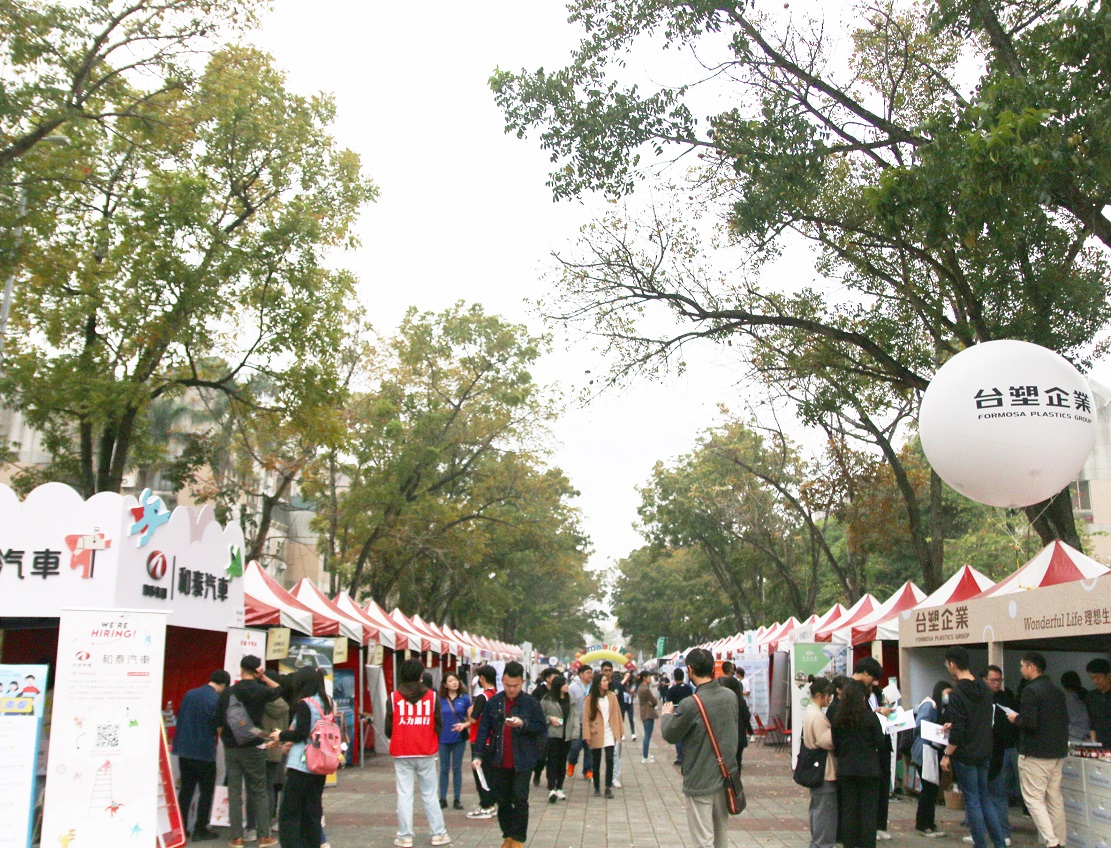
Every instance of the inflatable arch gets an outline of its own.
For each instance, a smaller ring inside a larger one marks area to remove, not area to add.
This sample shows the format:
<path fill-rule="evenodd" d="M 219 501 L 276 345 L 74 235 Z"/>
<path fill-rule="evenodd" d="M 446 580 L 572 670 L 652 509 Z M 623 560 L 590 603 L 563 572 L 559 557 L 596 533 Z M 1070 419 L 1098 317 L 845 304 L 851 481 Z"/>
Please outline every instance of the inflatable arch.
<path fill-rule="evenodd" d="M 625 655 L 612 650 L 604 649 L 596 649 L 583 654 L 577 657 L 573 665 L 575 668 L 586 665 L 607 660 L 611 661 L 615 667 L 624 667 L 630 669 L 635 669 L 635 664 Z"/>

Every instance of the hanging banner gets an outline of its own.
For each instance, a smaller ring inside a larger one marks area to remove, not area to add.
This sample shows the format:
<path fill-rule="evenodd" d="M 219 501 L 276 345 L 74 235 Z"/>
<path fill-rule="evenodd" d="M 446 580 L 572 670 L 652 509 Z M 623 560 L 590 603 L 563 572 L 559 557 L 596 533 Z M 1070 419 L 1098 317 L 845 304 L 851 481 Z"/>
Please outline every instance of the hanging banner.
<path fill-rule="evenodd" d="M 749 707 L 753 715 L 758 715 L 763 722 L 767 722 L 770 715 L 769 660 L 765 658 L 753 658 L 747 657 L 735 661 L 735 665 L 745 671 L 744 685 L 749 691 Z"/>
<path fill-rule="evenodd" d="M 348 658 L 348 640 L 344 635 L 333 640 L 333 664 L 337 665 L 345 663 Z"/>
<path fill-rule="evenodd" d="M 66 609 L 61 612 L 42 838 L 44 846 L 107 846 L 154 840 L 157 828 L 159 746 L 161 735 L 160 715 L 167 613 L 127 611 Z"/>
<path fill-rule="evenodd" d="M 0 821 L 5 823 L 0 830 L 0 848 L 30 848 L 33 827 L 35 783 L 44 710 L 45 693 L 50 682 L 47 678 L 48 665 L 0 665 L 0 776 Z"/>
<path fill-rule="evenodd" d="M 850 645 L 831 643 L 797 643 L 792 645 L 791 658 L 792 750 L 792 764 L 797 757 L 801 742 L 804 712 L 810 701 L 809 685 L 811 678 L 824 677 L 831 679 L 836 676 L 847 674 L 850 651 Z"/>
<path fill-rule="evenodd" d="M 159 848 L 183 848 L 187 841 L 187 837 L 183 820 L 183 813 L 179 807 L 165 730 L 164 726 L 160 737 L 159 753 L 158 816 Z"/>
<path fill-rule="evenodd" d="M 251 655 L 261 658 L 266 655 L 267 635 L 266 631 L 240 628 L 229 628 L 227 636 L 223 669 L 231 676 L 233 684 L 240 680 L 240 662 L 244 656 Z"/>

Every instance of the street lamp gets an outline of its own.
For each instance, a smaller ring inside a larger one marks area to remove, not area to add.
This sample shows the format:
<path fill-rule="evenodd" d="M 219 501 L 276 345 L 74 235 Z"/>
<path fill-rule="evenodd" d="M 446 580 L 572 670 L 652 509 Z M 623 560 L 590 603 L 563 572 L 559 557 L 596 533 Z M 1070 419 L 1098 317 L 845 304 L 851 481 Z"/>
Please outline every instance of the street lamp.
<path fill-rule="evenodd" d="M 0 310 L 0 368 L 2 368 L 5 353 L 6 337 L 14 286 L 23 234 L 23 223 L 27 213 L 28 199 L 26 184 L 21 182 L 19 192 L 16 223 L 13 229 L 13 240 L 12 249 L 13 259 L 11 269 L 5 283 Z M 43 138 L 41 142 L 60 147 L 68 146 L 71 141 L 64 135 L 51 135 Z"/>

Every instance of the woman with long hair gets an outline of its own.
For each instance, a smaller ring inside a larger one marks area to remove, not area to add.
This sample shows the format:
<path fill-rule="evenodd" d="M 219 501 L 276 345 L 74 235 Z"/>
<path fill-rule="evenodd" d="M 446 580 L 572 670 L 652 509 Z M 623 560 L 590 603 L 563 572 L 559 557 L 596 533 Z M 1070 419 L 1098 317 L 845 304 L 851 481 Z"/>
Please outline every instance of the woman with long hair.
<path fill-rule="evenodd" d="M 1090 716 L 1086 705 L 1087 691 L 1082 685 L 1080 675 L 1074 671 L 1066 671 L 1061 678 L 1061 686 L 1065 693 L 1069 725 L 1068 731 L 1069 741 L 1082 742 L 1090 741 Z"/>
<path fill-rule="evenodd" d="M 936 724 L 943 724 L 942 715 L 947 705 L 952 682 L 941 680 L 936 683 L 931 696 L 924 699 L 919 705 L 916 715 L 916 728 L 915 737 L 911 750 L 911 757 L 918 769 L 920 776 L 926 771 L 926 762 L 930 762 L 929 773 L 940 778 L 939 755 L 942 749 L 934 743 L 926 742 L 921 735 L 921 726 L 924 720 Z M 916 816 L 916 830 L 918 834 L 930 838 L 945 837 L 945 833 L 937 829 L 935 816 L 939 785 L 922 777 Z"/>
<path fill-rule="evenodd" d="M 466 731 L 469 725 L 468 714 L 471 704 L 470 696 L 466 692 L 458 675 L 448 671 L 443 677 L 439 693 L 439 703 L 441 711 L 441 731 L 439 749 L 440 776 L 439 790 L 440 808 L 446 808 L 449 777 L 454 780 L 454 792 L 453 809 L 462 810 L 461 796 L 462 782 L 462 763 L 467 741 Z"/>
<path fill-rule="evenodd" d="M 634 708 L 638 686 L 635 673 L 630 670 L 625 672 L 621 685 L 621 690 L 617 694 L 622 707 L 623 720 L 627 720 L 632 740 L 636 740 Z"/>
<path fill-rule="evenodd" d="M 573 740 L 580 738 L 580 720 L 567 687 L 567 680 L 562 674 L 558 674 L 549 681 L 547 694 L 542 697 L 540 704 L 547 722 L 547 747 L 545 759 L 549 803 L 567 799 L 562 787 L 567 773 L 566 767 L 567 757 Z"/>
<path fill-rule="evenodd" d="M 650 753 L 650 742 L 658 715 L 658 700 L 652 684 L 652 675 L 646 671 L 639 674 L 636 696 L 639 707 L 643 733 L 642 750 L 642 763 L 651 763 L 656 762 Z"/>
<path fill-rule="evenodd" d="M 836 774 L 841 799 L 840 808 L 846 812 L 841 821 L 842 841 L 845 848 L 875 848 L 877 837 L 877 822 L 881 792 L 887 790 L 882 786 L 881 753 L 886 751 L 884 735 L 879 719 L 867 703 L 868 692 L 864 684 L 851 678 L 843 686 L 840 704 L 832 721 L 834 751 L 837 759 Z"/>
<path fill-rule="evenodd" d="M 282 743 L 289 743 L 286 777 L 281 799 L 279 815 L 281 848 L 319 848 L 324 841 L 322 827 L 322 797 L 326 775 L 310 773 L 305 760 L 309 735 L 319 719 L 333 711 L 333 705 L 327 694 L 323 670 L 305 666 L 289 676 L 289 689 L 293 694 L 292 714 L 293 722 L 289 730 L 281 731 L 275 730 L 271 737 Z"/>
<path fill-rule="evenodd" d="M 603 750 L 606 769 L 605 784 L 605 798 L 613 798 L 614 762 L 614 749 L 617 742 L 623 738 L 624 734 L 621 716 L 621 708 L 616 694 L 610 690 L 610 678 L 604 674 L 595 674 L 589 693 L 584 700 L 583 713 L 583 735 L 592 751 L 594 767 L 593 771 L 594 795 L 600 795 L 600 779 Z"/>

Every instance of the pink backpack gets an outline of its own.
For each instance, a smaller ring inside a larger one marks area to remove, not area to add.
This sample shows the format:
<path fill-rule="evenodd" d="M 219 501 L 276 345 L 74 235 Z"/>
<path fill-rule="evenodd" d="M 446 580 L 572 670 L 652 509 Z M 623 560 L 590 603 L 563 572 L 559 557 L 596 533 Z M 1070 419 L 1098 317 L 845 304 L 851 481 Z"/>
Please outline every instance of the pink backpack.
<path fill-rule="evenodd" d="M 325 714 L 322 705 L 318 699 L 307 699 L 315 705 L 321 716 L 311 730 L 306 744 L 305 763 L 310 773 L 326 775 L 335 773 L 338 769 L 342 754 L 342 735 L 335 721 L 334 712 Z"/>

